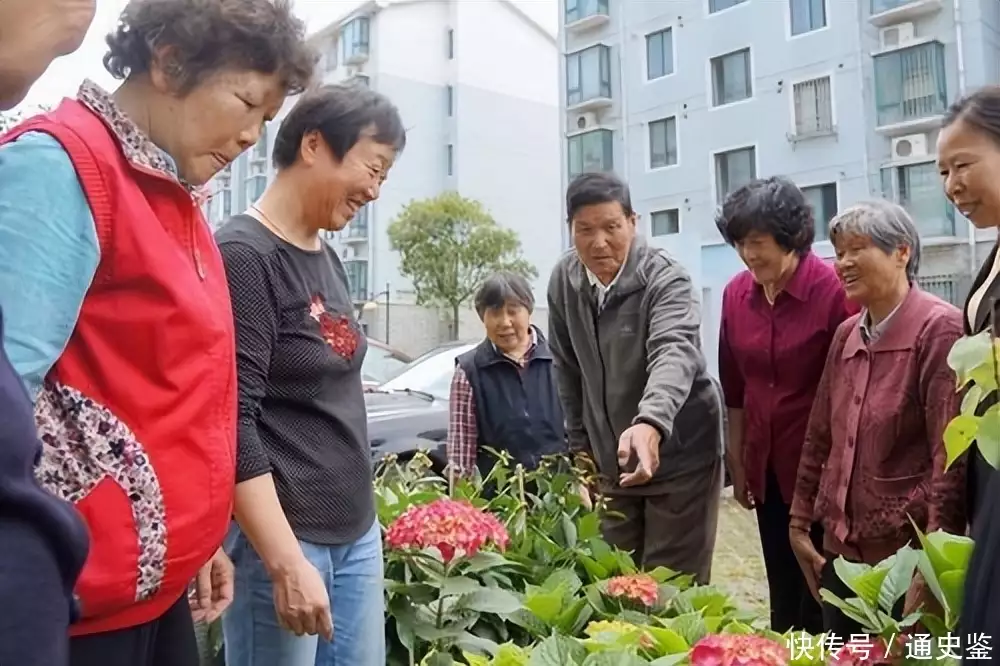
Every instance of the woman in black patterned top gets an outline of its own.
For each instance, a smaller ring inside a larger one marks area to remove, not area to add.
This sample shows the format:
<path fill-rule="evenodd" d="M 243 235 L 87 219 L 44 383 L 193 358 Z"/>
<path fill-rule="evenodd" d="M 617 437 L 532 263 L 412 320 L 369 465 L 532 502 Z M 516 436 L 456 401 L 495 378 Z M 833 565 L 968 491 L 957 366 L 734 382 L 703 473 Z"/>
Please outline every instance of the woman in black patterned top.
<path fill-rule="evenodd" d="M 229 666 L 383 666 L 385 658 L 381 533 L 376 518 L 361 369 L 367 343 L 354 314 L 345 271 L 335 252 L 322 239 L 319 232 L 342 230 L 362 206 L 374 201 L 406 138 L 398 110 L 382 95 L 359 86 L 328 86 L 304 95 L 280 126 L 272 154 L 277 176 L 260 200 L 245 214 L 232 218 L 217 234 L 229 281 L 236 324 L 240 410 L 237 465 L 236 522 L 226 546 L 237 570 L 234 603 L 223 620 Z"/>

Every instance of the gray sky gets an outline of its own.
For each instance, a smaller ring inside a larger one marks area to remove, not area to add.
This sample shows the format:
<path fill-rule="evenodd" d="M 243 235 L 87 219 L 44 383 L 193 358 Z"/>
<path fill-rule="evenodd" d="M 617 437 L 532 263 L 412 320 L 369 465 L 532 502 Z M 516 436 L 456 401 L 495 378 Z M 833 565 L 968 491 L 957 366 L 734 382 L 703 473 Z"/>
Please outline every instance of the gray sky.
<path fill-rule="evenodd" d="M 127 0 L 98 0 L 97 15 L 80 50 L 74 54 L 57 60 L 36 84 L 21 107 L 29 110 L 40 104 L 54 104 L 62 98 L 73 94 L 81 81 L 88 77 L 107 88 L 114 88 L 115 82 L 104 70 L 101 60 L 104 54 L 104 36 L 114 27 L 117 17 Z M 296 12 L 306 20 L 311 32 L 319 29 L 361 4 L 363 0 L 295 0 Z M 557 26 L 557 0 L 512 0 L 524 11 L 554 34 Z M 464 0 L 472 3 L 477 0 Z"/>

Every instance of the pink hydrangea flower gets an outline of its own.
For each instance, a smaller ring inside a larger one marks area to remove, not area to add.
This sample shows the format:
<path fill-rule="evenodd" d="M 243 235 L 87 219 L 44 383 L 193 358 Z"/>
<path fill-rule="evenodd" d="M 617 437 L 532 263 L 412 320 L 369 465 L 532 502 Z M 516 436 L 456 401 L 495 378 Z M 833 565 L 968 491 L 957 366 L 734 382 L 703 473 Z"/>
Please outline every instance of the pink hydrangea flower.
<path fill-rule="evenodd" d="M 458 556 L 474 556 L 484 545 L 491 544 L 503 551 L 509 543 L 509 537 L 505 528 L 492 514 L 482 511 L 463 501 L 442 498 L 428 504 L 411 507 L 393 522 L 387 531 L 386 540 L 389 547 L 395 550 L 422 549 L 433 547 L 438 549 L 446 563 Z"/>
<path fill-rule="evenodd" d="M 779 643 L 767 638 L 751 635 L 725 634 L 712 634 L 704 637 L 695 644 L 689 656 L 691 666 L 786 666 L 789 661 L 789 650 Z"/>
<path fill-rule="evenodd" d="M 649 575 L 642 573 L 626 575 L 614 577 L 608 580 L 606 588 L 608 596 L 615 598 L 624 598 L 638 602 L 647 607 L 652 607 L 656 605 L 659 595 L 658 583 Z"/>

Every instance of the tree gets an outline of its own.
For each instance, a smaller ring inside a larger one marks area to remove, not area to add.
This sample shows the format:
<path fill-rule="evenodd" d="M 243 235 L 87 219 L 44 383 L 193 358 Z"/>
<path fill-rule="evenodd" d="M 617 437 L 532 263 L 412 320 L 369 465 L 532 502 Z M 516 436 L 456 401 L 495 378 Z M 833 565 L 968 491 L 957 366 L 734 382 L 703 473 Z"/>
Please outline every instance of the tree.
<path fill-rule="evenodd" d="M 538 276 L 537 270 L 521 256 L 521 242 L 512 230 L 500 227 L 479 201 L 464 198 L 454 192 L 448 192 L 430 199 L 410 202 L 389 226 L 388 235 L 392 249 L 401 254 L 400 272 L 413 283 L 419 305 L 436 305 L 450 309 L 453 323 L 452 336 L 457 340 L 460 307 L 470 299 L 487 276 L 496 271 L 508 270 L 532 279 Z"/>

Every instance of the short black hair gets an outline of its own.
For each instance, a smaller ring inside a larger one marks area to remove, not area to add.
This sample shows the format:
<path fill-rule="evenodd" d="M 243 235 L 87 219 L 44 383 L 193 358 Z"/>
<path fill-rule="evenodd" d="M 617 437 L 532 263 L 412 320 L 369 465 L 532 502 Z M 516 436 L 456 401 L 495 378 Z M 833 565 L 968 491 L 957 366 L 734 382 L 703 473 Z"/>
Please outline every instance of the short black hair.
<path fill-rule="evenodd" d="M 178 93 L 185 95 L 211 74 L 230 68 L 279 75 L 286 94 L 298 94 L 311 85 L 319 55 L 306 41 L 306 24 L 293 14 L 290 0 L 130 0 L 120 15 L 116 29 L 106 37 L 108 50 L 103 60 L 106 69 L 116 79 L 149 72 L 156 49 L 166 48 L 169 62 L 165 63 L 165 72 Z"/>
<path fill-rule="evenodd" d="M 742 242 L 752 231 L 771 235 L 783 250 L 803 255 L 809 251 L 815 239 L 815 220 L 813 210 L 800 189 L 789 178 L 782 176 L 773 176 L 768 178 L 754 180 L 730 193 L 725 199 L 716 217 L 715 223 L 725 242 L 732 246 Z"/>
<path fill-rule="evenodd" d="M 358 141 L 363 132 L 374 127 L 373 139 L 380 144 L 392 146 L 397 153 L 405 148 L 406 134 L 398 109 L 383 95 L 359 83 L 348 83 L 321 86 L 304 94 L 281 123 L 275 141 L 272 158 L 275 168 L 280 170 L 292 166 L 298 158 L 303 136 L 317 130 L 337 159 L 341 160 Z"/>
<path fill-rule="evenodd" d="M 576 213 L 582 208 L 591 205 L 613 202 L 620 204 L 626 217 L 634 214 L 629 189 L 626 183 L 612 172 L 589 172 L 576 176 L 567 188 L 566 197 L 567 222 L 571 225 Z"/>
<path fill-rule="evenodd" d="M 534 298 L 531 286 L 525 276 L 509 271 L 498 271 L 487 278 L 479 288 L 474 298 L 475 309 L 481 319 L 487 310 L 502 308 L 509 302 L 513 302 L 526 308 L 529 313 L 533 312 L 534 306 Z"/>
<path fill-rule="evenodd" d="M 947 127 L 960 120 L 966 123 L 977 130 L 985 137 L 1000 145 L 1000 86 L 994 85 L 988 85 L 957 101 L 948 110 L 943 120 L 942 127 Z"/>

